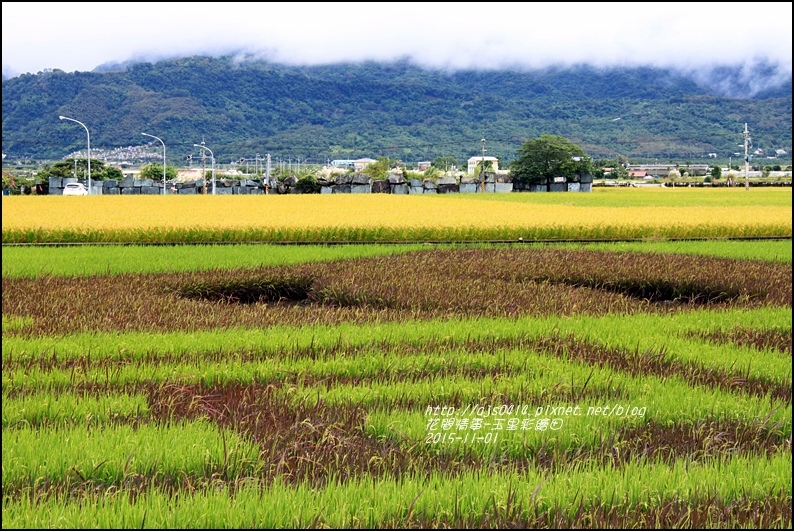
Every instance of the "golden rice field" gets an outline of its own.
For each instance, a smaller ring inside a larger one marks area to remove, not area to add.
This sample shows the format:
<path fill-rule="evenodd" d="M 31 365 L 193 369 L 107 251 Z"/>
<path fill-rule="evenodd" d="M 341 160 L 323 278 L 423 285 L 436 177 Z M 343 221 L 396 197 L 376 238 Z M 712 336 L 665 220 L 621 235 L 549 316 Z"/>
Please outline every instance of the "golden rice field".
<path fill-rule="evenodd" d="M 357 241 L 460 239 L 624 238 L 790 236 L 792 232 L 792 192 L 787 189 L 619 189 L 595 189 L 592 193 L 534 194 L 454 194 L 430 196 L 378 194 L 231 196 L 179 196 L 3 197 L 2 225 L 4 243 L 27 242 L 117 241 L 142 242 L 226 241 Z"/>

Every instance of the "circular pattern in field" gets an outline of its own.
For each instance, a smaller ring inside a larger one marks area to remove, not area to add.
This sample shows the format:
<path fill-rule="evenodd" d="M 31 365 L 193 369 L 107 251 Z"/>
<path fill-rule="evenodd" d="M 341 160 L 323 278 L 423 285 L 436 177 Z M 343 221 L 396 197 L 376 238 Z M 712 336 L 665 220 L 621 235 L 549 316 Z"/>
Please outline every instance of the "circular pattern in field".
<path fill-rule="evenodd" d="M 726 306 L 791 305 L 792 279 L 790 265 L 687 255 L 547 249 L 449 249 L 311 264 L 202 272 L 159 274 L 130 274 L 76 278 L 3 279 L 3 314 L 31 317 L 33 324 L 8 333 L 21 335 L 64 334 L 82 331 L 185 331 L 219 328 L 374 322 L 463 317 L 501 317 L 682 311 L 689 308 Z"/>

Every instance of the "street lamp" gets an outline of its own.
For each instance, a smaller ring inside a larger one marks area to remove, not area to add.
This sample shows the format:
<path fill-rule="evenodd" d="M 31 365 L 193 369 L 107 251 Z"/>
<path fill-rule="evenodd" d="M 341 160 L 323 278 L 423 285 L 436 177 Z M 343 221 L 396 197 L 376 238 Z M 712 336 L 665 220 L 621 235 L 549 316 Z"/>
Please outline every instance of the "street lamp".
<path fill-rule="evenodd" d="M 211 149 L 205 146 L 198 144 L 194 143 L 194 147 L 198 147 L 202 149 L 205 149 L 210 152 L 212 165 L 212 195 L 216 195 L 215 166 L 214 159 L 214 155 Z"/>
<path fill-rule="evenodd" d="M 87 154 L 88 182 L 88 192 L 89 196 L 92 193 L 91 188 L 91 170 L 90 161 L 91 157 L 90 146 L 90 134 L 88 129 L 86 125 L 79 121 L 75 119 L 70 118 L 63 116 L 59 116 L 59 119 L 64 120 L 72 121 L 77 123 L 84 127 L 86 131 L 87 135 Z"/>
<path fill-rule="evenodd" d="M 142 135 L 153 138 L 159 141 L 163 146 L 163 195 L 167 194 L 166 193 L 166 148 L 164 142 L 159 138 L 155 136 L 146 133 L 142 133 Z"/>

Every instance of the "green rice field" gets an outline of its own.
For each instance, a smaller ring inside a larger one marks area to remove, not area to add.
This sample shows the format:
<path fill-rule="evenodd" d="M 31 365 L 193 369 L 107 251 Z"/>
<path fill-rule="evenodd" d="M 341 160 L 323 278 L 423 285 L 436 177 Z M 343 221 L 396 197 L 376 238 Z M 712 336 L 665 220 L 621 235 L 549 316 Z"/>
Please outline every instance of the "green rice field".
<path fill-rule="evenodd" d="M 62 246 L 55 250 L 51 247 L 11 246 L 3 248 L 2 274 L 4 278 L 34 277 L 42 275 L 55 276 L 172 272 L 280 265 L 402 253 L 431 248 L 460 247 L 488 247 L 488 244 L 407 244 L 376 244 L 309 245 L 243 244 L 186 246 L 175 245 L 153 246 Z M 534 247 L 583 248 L 616 251 L 634 251 L 700 255 L 785 262 L 791 262 L 792 245 L 790 240 L 706 240 L 701 241 L 612 242 L 575 244 L 571 243 L 532 243 L 520 244 Z"/>
<path fill-rule="evenodd" d="M 791 239 L 586 243 L 301 245 L 103 246 L 3 247 L 2 448 L 3 528 L 68 527 L 279 527 L 423 527 L 790 528 L 792 524 L 792 338 Z"/>

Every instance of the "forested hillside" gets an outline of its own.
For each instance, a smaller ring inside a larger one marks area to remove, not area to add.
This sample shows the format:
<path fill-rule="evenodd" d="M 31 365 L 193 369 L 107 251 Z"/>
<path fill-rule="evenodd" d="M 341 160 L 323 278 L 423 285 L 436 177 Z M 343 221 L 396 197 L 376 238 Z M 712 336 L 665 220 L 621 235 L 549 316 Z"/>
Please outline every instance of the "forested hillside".
<path fill-rule="evenodd" d="M 85 146 L 85 135 L 76 124 L 58 120 L 59 114 L 79 119 L 90 128 L 92 149 L 144 144 L 143 131 L 163 138 L 172 157 L 183 157 L 194 151 L 193 144 L 205 140 L 221 163 L 258 153 L 312 160 L 386 156 L 414 162 L 452 154 L 461 161 L 481 152 L 481 138 L 486 138 L 488 154 L 510 161 L 523 141 L 545 133 L 565 136 L 594 157 L 628 156 L 634 158 L 693 159 L 714 151 L 722 158 L 737 151 L 745 121 L 750 125 L 754 147 L 791 152 L 791 82 L 751 98 L 725 98 L 688 76 L 669 70 L 646 68 L 595 69 L 583 67 L 526 72 L 491 71 L 449 72 L 422 69 L 407 62 L 298 67 L 228 58 L 193 57 L 163 62 L 122 65 L 102 71 L 67 73 L 55 70 L 3 80 L 3 152 L 10 156 L 58 159 Z"/>

